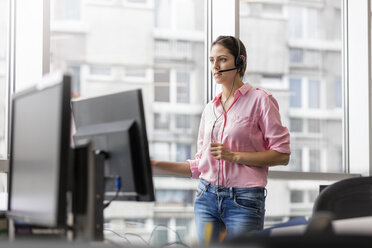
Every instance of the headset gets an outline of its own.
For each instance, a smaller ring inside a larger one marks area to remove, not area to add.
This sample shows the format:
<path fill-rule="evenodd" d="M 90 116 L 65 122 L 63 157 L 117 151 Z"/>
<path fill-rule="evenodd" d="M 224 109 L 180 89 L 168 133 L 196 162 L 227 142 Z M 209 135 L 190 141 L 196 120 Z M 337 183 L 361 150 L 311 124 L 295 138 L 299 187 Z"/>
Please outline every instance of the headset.
<path fill-rule="evenodd" d="M 238 47 L 238 52 L 235 61 L 235 67 L 233 68 L 222 70 L 217 71 L 220 73 L 234 70 L 238 70 L 241 68 L 243 68 L 245 62 L 241 56 L 240 52 L 241 52 L 240 44 L 240 40 L 234 37 L 235 36 L 230 36 L 234 43 L 237 43 Z M 217 116 L 215 112 L 215 105 L 213 105 L 213 111 L 216 119 L 214 122 L 211 132 L 211 141 L 213 141 L 213 133 L 215 126 L 217 122 L 223 114 L 222 112 L 217 118 Z M 220 174 L 220 169 L 221 163 L 219 159 L 218 164 L 218 180 L 217 185 L 218 191 L 220 186 L 219 180 Z M 228 97 L 225 101 L 225 103 L 230 98 L 233 88 L 235 81 L 235 79 L 234 79 L 230 93 Z M 223 106 L 224 110 L 225 112 L 225 108 Z"/>
<path fill-rule="evenodd" d="M 238 70 L 244 66 L 244 61 L 240 54 L 241 50 L 240 45 L 240 40 L 234 37 L 235 36 L 230 36 L 234 43 L 237 43 L 238 47 L 238 53 L 235 60 L 235 67 L 233 68 L 228 69 L 224 70 L 219 70 L 218 72 L 220 73 L 234 70 Z"/>

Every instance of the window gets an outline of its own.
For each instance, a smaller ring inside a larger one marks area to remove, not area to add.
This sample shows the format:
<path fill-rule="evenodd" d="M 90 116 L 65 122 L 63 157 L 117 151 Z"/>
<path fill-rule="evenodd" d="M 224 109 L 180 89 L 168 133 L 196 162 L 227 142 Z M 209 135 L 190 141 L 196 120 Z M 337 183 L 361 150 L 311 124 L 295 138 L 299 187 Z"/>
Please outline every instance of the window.
<path fill-rule="evenodd" d="M 183 162 L 190 158 L 191 158 L 191 145 L 187 144 L 177 144 L 177 156 L 176 161 Z"/>
<path fill-rule="evenodd" d="M 303 63 L 303 50 L 301 49 L 291 48 L 289 52 L 290 52 L 290 62 L 293 63 L 299 63 L 297 64 Z"/>
<path fill-rule="evenodd" d="M 178 71 L 177 74 L 177 102 L 180 103 L 189 103 L 190 101 L 190 73 L 188 72 Z"/>
<path fill-rule="evenodd" d="M 279 166 L 271 168 L 270 171 L 287 170 L 297 172 L 310 172 L 305 175 L 315 172 L 344 172 L 341 147 L 343 147 L 343 111 L 340 111 L 342 99 L 342 61 L 341 51 L 342 47 L 341 34 L 341 0 L 336 0 L 331 2 L 299 0 L 282 3 L 271 1 L 249 1 L 241 0 L 239 23 L 240 31 L 239 36 L 245 44 L 248 56 L 247 61 L 246 81 L 254 85 L 269 90 L 278 101 L 282 122 L 290 129 L 291 145 L 291 153 L 289 165 L 285 167 Z M 274 182 L 281 186 L 276 185 L 268 189 L 271 194 L 282 194 L 287 196 L 289 213 L 281 212 L 284 216 L 293 215 L 309 216 L 311 212 L 309 188 L 300 189 L 296 187 L 306 180 L 298 180 L 294 189 L 289 186 L 297 180 L 280 179 Z M 273 75 L 282 79 L 281 87 L 277 87 L 274 83 L 267 83 L 267 75 Z M 267 217 L 279 216 L 278 211 L 267 209 Z M 293 190 L 299 190 L 304 192 L 302 196 L 299 192 L 290 192 Z M 298 202 L 303 197 L 303 203 L 296 203 L 293 208 L 293 202 Z M 282 10 L 282 18 L 279 17 Z"/>
<path fill-rule="evenodd" d="M 7 60 L 9 51 L 7 45 L 8 40 L 9 10 L 9 1 L 4 0 L 0 0 L 0 62 L 0 160 L 2 159 L 7 160 L 7 134 L 8 112 L 7 110 L 8 106 L 8 89 L 7 84 L 8 76 L 7 69 L 8 65 Z"/>
<path fill-rule="evenodd" d="M 63 21 L 80 20 L 81 18 L 81 0 L 58 0 L 60 1 L 55 1 L 53 2 L 54 6 L 53 11 L 54 9 L 54 20 L 59 21 Z"/>
<path fill-rule="evenodd" d="M 170 9 L 171 7 L 169 3 L 169 0 L 155 0 L 155 27 L 158 28 L 171 28 L 169 27 L 170 23 Z"/>
<path fill-rule="evenodd" d="M 191 116 L 189 115 L 183 115 L 177 114 L 176 116 L 175 114 L 176 124 L 176 128 L 183 129 L 189 129 L 191 126 Z"/>
<path fill-rule="evenodd" d="M 169 102 L 170 100 L 170 74 L 169 69 L 155 69 L 154 81 L 155 85 L 155 92 L 154 90 L 155 96 L 155 101 L 164 102 Z"/>
<path fill-rule="evenodd" d="M 141 88 L 142 91 L 150 152 L 151 158 L 160 160 L 173 161 L 190 159 L 196 151 L 198 127 L 194 128 L 191 116 L 200 116 L 205 103 L 204 94 L 204 69 L 205 60 L 203 58 L 205 46 L 204 3 L 198 0 L 123 0 L 113 1 L 91 0 L 87 1 L 51 0 L 53 19 L 51 25 L 51 69 L 71 70 L 74 77 L 73 91 L 79 97 L 87 97 Z M 157 215 L 157 206 L 150 207 L 152 212 L 138 210 L 140 205 L 133 204 L 124 208 L 133 208 L 139 218 L 144 218 L 152 224 L 175 224 L 175 219 L 171 212 L 163 211 L 164 218 L 148 217 Z M 161 207 L 166 207 L 172 199 L 190 204 L 193 194 L 180 188 L 181 192 L 174 192 L 165 200 Z M 172 234 L 166 230 L 156 230 L 153 244 L 163 245 L 172 239 Z M 179 218 L 185 218 L 192 222 L 192 208 L 185 210 L 183 206 L 178 206 L 182 209 Z M 184 198 L 179 199 L 174 198 L 186 191 Z M 142 227 L 141 232 L 146 232 L 152 228 Z M 193 91 L 200 97 L 191 97 Z"/>
<path fill-rule="evenodd" d="M 290 106 L 294 108 L 298 108 L 302 107 L 302 84 L 301 79 L 295 78 L 290 78 Z"/>
<path fill-rule="evenodd" d="M 317 80 L 310 79 L 309 82 L 309 104 L 308 102 L 309 108 L 320 108 L 320 82 L 321 81 Z"/>
<path fill-rule="evenodd" d="M 302 203 L 304 200 L 304 192 L 299 190 L 292 190 L 290 196 L 290 201 L 293 203 Z"/>
<path fill-rule="evenodd" d="M 290 121 L 290 132 L 303 132 L 303 119 L 295 118 L 291 118 Z"/>
<path fill-rule="evenodd" d="M 154 128 L 157 129 L 169 129 L 170 125 L 169 126 L 170 121 L 169 114 L 165 113 L 155 113 L 154 116 Z"/>
<path fill-rule="evenodd" d="M 308 124 L 308 132 L 311 133 L 321 133 L 321 121 L 318 119 L 309 119 L 307 120 Z"/>
<path fill-rule="evenodd" d="M 290 7 L 289 8 L 289 14 L 288 23 L 289 27 L 288 28 L 288 32 L 289 38 L 301 38 L 302 36 L 304 25 L 303 27 L 302 14 L 301 8 L 293 6 L 292 6 Z"/>
<path fill-rule="evenodd" d="M 313 8 L 309 6 L 304 7 L 300 7 L 301 5 L 300 1 L 297 2 L 300 4 L 296 5 L 289 6 L 288 16 L 288 37 L 291 39 L 302 39 L 317 40 L 321 38 L 319 34 L 320 27 L 320 14 L 318 8 Z M 319 6 L 320 9 L 323 6 Z"/>
<path fill-rule="evenodd" d="M 320 172 L 321 170 L 321 154 L 320 150 L 314 149 L 310 149 L 309 154 L 309 162 L 310 160 L 309 167 L 309 171 L 316 172 Z"/>
<path fill-rule="evenodd" d="M 302 157 L 303 152 L 302 149 L 297 148 L 293 148 L 291 152 L 291 157 L 290 162 L 289 169 L 293 171 L 302 171 L 302 163 L 303 165 L 302 159 L 303 155 Z"/>

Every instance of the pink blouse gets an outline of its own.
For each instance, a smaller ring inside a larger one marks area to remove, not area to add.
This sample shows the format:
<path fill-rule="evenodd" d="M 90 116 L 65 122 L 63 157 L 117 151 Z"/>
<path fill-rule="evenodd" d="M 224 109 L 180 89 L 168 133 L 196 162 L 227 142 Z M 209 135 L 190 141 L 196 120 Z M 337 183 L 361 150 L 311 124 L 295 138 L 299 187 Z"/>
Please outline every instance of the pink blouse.
<path fill-rule="evenodd" d="M 215 185 L 218 184 L 225 187 L 266 187 L 267 181 L 268 167 L 249 166 L 237 163 L 231 163 L 220 159 L 220 173 L 218 181 L 218 173 L 219 161 L 215 159 L 210 153 L 210 148 L 211 138 L 216 142 L 221 143 L 233 152 L 257 152 L 271 150 L 290 154 L 290 136 L 287 128 L 282 125 L 279 112 L 279 107 L 277 102 L 271 94 L 265 90 L 257 88 L 253 88 L 250 84 L 246 83 L 236 91 L 234 95 L 234 102 L 225 114 L 220 99 L 221 94 L 212 101 L 208 103 L 203 112 L 199 129 L 198 146 L 198 150 L 194 160 L 188 160 L 192 174 L 192 178 L 201 178 Z M 216 124 L 213 131 L 213 135 L 211 135 L 213 125 L 216 121 Z"/>

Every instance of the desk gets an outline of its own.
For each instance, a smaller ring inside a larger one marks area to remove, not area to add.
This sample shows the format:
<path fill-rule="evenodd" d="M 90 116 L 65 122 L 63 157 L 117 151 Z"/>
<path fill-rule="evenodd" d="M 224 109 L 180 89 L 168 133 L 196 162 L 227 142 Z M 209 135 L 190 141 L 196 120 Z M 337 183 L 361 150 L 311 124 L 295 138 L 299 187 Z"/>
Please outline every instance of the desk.
<path fill-rule="evenodd" d="M 363 235 L 372 236 L 372 215 L 367 217 L 363 217 L 353 218 L 348 219 L 336 220 L 332 222 L 333 229 L 336 235 Z M 306 225 L 297 225 L 295 226 L 283 227 L 279 228 L 275 228 L 271 230 L 271 236 L 294 235 L 303 235 L 306 229 Z M 372 243 L 371 246 L 372 248 Z"/>

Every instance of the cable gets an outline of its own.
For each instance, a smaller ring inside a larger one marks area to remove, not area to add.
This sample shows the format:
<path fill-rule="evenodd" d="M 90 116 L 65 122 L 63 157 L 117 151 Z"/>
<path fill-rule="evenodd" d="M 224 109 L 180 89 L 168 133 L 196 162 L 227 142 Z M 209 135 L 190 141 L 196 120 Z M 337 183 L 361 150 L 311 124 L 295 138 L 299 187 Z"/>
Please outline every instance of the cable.
<path fill-rule="evenodd" d="M 220 117 L 225 113 L 226 113 L 225 105 L 228 100 L 230 97 L 232 93 L 234 87 L 235 81 L 235 76 L 230 91 L 230 92 L 227 98 L 224 102 L 222 102 L 222 98 L 221 96 L 221 101 L 223 108 L 224 112 L 220 114 L 220 115 L 217 119 L 217 116 L 215 112 L 215 104 L 213 104 L 213 111 L 216 119 L 213 125 L 211 133 L 211 142 L 213 139 L 213 132 L 216 124 Z M 217 185 L 217 189 L 219 189 L 220 185 L 219 181 L 220 173 L 221 162 L 222 161 L 218 160 L 218 172 Z M 215 90 L 216 88 L 216 83 L 215 85 Z"/>
<path fill-rule="evenodd" d="M 108 178 L 114 178 L 115 185 L 116 191 L 115 196 L 111 199 L 110 200 L 110 201 L 104 204 L 104 209 L 108 207 L 111 203 L 114 200 L 118 197 L 121 187 L 121 177 L 119 176 L 114 176 L 112 177 L 105 177 Z"/>
<path fill-rule="evenodd" d="M 143 241 L 144 241 L 147 246 L 150 247 L 151 247 L 149 243 L 150 242 L 148 242 L 143 238 L 139 235 L 134 233 L 124 233 L 124 236 L 129 235 L 135 236 L 139 238 Z"/>
<path fill-rule="evenodd" d="M 125 239 L 131 246 L 132 244 L 129 239 L 122 235 L 110 229 L 105 228 L 103 230 L 105 231 L 109 231 L 113 233 L 121 238 Z"/>
<path fill-rule="evenodd" d="M 149 243 L 139 235 L 134 233 L 124 233 L 124 235 L 122 235 L 110 229 L 105 228 L 102 230 L 109 231 L 124 239 L 131 245 L 133 245 L 130 241 L 126 236 L 128 235 L 135 236 L 141 239 L 146 245 L 150 247 Z"/>
<path fill-rule="evenodd" d="M 175 244 L 182 245 L 182 246 L 190 248 L 188 245 L 182 242 L 176 242 L 178 241 L 175 242 L 167 243 L 161 246 L 162 247 L 167 247 Z"/>
<path fill-rule="evenodd" d="M 159 225 L 155 226 L 150 235 L 150 237 L 148 243 L 151 243 L 151 240 L 156 229 L 160 227 L 164 227 L 176 233 L 177 236 L 179 240 L 179 242 L 175 241 L 177 242 L 172 243 L 168 243 L 168 245 L 165 245 L 167 246 L 177 243 L 177 244 L 181 244 L 185 246 L 185 247 L 189 247 L 188 245 L 183 242 L 178 232 L 167 226 L 162 224 L 157 224 Z M 166 246 L 161 246 L 161 247 L 165 247 Z"/>

